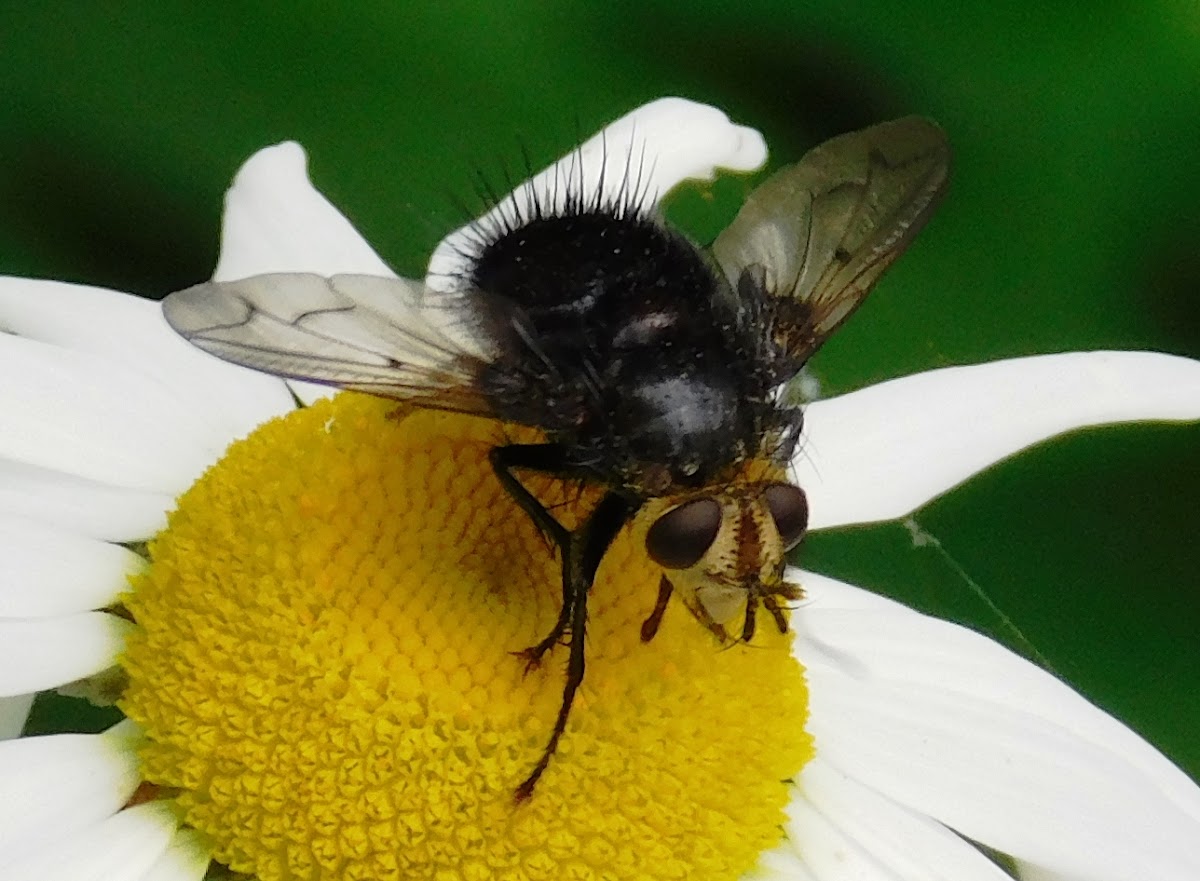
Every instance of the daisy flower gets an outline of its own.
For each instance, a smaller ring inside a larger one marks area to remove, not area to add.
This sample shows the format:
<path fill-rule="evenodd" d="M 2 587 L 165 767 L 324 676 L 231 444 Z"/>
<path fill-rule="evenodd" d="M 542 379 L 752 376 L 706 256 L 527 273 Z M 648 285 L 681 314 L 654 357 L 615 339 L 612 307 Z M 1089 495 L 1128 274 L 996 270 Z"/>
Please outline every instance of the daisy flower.
<path fill-rule="evenodd" d="M 718 651 L 701 624 L 672 606 L 653 642 L 641 644 L 637 628 L 653 603 L 658 577 L 636 537 L 623 534 L 606 555 L 591 596 L 587 677 L 555 759 L 530 800 L 515 805 L 512 790 L 538 757 L 561 697 L 562 651 L 528 674 L 510 652 L 534 643 L 557 613 L 558 571 L 550 550 L 492 476 L 486 453 L 510 427 L 282 381 L 223 363 L 194 350 L 168 330 L 156 305 L 123 294 L 55 282 L 6 279 L 0 285 L 0 396 L 7 426 L 0 436 L 0 723 L 0 879 L 185 881 L 225 868 L 260 879 L 543 878 L 780 878 L 877 881 L 1020 879 L 1193 881 L 1200 876 L 1200 789 L 1150 745 L 1047 673 L 982 636 L 812 572 L 791 573 L 807 594 L 786 635 L 763 631 L 754 643 Z M 817 529 L 902 517 L 993 463 L 1055 434 L 1105 422 L 1200 419 L 1200 363 L 1154 353 L 1100 352 L 1051 355 L 931 371 L 811 404 L 796 472 Z M 286 143 L 255 154 L 228 192 L 218 280 L 281 271 L 391 275 L 387 266 L 307 180 L 302 149 Z M 667 98 L 636 110 L 544 174 L 566 194 L 622 185 L 604 164 L 644 154 L 648 198 L 718 169 L 753 170 L 766 159 L 762 137 L 709 107 Z M 103 733 L 17 737 L 34 693 L 66 686 L 115 700 L 128 718 Z M 452 273 L 464 232 L 455 232 L 432 255 L 430 281 Z M 559 498 L 568 522 L 582 500 L 549 479 L 538 490 Z"/>

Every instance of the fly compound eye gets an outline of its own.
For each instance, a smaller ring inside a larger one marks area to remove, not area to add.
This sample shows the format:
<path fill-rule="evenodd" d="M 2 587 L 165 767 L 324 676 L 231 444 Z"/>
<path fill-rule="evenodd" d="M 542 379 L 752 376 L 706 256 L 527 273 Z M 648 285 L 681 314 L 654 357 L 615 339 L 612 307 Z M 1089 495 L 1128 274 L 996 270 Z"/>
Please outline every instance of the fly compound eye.
<path fill-rule="evenodd" d="M 807 528 L 808 518 L 808 507 L 805 494 L 800 488 L 787 484 L 773 484 L 764 489 L 764 499 L 777 528 L 785 548 L 790 549 L 802 538 Z"/>
<path fill-rule="evenodd" d="M 711 498 L 702 498 L 687 502 L 665 513 L 649 528 L 646 538 L 647 552 L 654 561 L 667 569 L 683 569 L 692 566 L 702 558 L 716 538 L 721 522 L 721 509 L 719 504 Z"/>

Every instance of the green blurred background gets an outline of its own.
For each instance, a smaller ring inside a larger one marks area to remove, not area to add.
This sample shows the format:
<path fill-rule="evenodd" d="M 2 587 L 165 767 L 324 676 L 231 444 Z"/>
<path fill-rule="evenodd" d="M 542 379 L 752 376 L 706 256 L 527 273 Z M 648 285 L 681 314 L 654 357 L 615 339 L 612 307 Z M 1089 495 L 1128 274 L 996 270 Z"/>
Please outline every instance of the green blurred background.
<path fill-rule="evenodd" d="M 207 277 L 215 260 L 222 193 L 240 162 L 262 145 L 295 138 L 309 150 L 313 178 L 400 273 L 419 274 L 435 241 L 464 220 L 479 170 L 497 185 L 523 167 L 522 148 L 538 166 L 632 106 L 668 93 L 712 102 L 767 134 L 774 164 L 790 161 L 827 136 L 914 111 L 938 119 L 957 150 L 953 191 L 935 220 L 862 311 L 813 364 L 827 394 L 935 366 L 1070 349 L 1147 348 L 1200 357 L 1200 10 L 1194 2 L 1003 3 L 967 7 L 949 0 L 855 0 L 583 4 L 454 0 L 435 4 L 4 3 L 0 20 L 0 272 L 85 282 L 156 297 Z M 1200 778 L 1200 618 L 1196 500 L 1200 495 L 1200 426 L 1106 428 L 1058 441 L 1003 464 L 917 514 L 943 550 L 916 546 L 898 523 L 812 537 L 804 564 L 980 628 L 1037 657 L 1147 736 Z M 705 241 L 732 215 L 753 181 L 733 178 L 675 199 L 671 214 Z M 1012 624 L 974 592 L 972 581 Z"/>

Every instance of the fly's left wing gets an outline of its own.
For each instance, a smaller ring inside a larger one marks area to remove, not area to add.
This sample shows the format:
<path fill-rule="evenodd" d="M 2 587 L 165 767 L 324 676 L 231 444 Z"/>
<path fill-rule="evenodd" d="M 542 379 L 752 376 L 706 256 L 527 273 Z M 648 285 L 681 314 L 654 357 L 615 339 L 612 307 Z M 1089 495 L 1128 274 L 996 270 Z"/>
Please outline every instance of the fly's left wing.
<path fill-rule="evenodd" d="M 266 274 L 232 282 L 207 282 L 170 295 L 163 302 L 163 314 L 172 328 L 192 344 L 226 361 L 287 378 L 311 381 L 409 402 L 417 406 L 491 416 L 491 406 L 476 389 L 477 376 L 495 358 L 495 349 L 466 295 L 428 294 L 423 284 L 405 279 L 358 275 L 321 276 L 301 273 Z"/>
<path fill-rule="evenodd" d="M 907 117 L 834 138 L 810 151 L 797 164 L 782 169 L 753 191 L 732 224 L 713 242 L 712 252 L 736 292 L 747 298 L 766 299 L 771 336 L 783 359 L 780 380 L 790 378 L 861 303 L 882 274 L 903 251 L 928 220 L 945 191 L 950 172 L 950 149 L 943 131 L 929 119 Z"/>

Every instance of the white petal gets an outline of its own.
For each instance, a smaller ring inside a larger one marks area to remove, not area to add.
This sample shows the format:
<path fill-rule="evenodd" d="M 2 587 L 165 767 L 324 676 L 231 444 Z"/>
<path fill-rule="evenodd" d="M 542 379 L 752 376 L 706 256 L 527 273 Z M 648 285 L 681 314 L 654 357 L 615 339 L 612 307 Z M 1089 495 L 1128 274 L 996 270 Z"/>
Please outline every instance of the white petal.
<path fill-rule="evenodd" d="M 1005 881 L 1010 877 L 967 842 L 930 818 L 916 814 L 834 769 L 817 756 L 804 768 L 797 790 L 797 798 L 789 809 L 788 840 L 817 881 Z"/>
<path fill-rule="evenodd" d="M 1174 356 L 1139 352 L 1097 352 L 1037 356 L 966 367 L 941 369 L 883 383 L 833 399 L 816 402 L 807 409 L 805 438 L 794 461 L 798 482 L 808 494 L 813 529 L 886 520 L 905 515 L 987 467 L 1023 449 L 1061 433 L 1087 426 L 1143 420 L 1200 420 L 1200 362 Z"/>
<path fill-rule="evenodd" d="M 873 608 L 837 608 L 837 597 L 851 588 L 834 586 L 835 606 L 821 608 L 828 579 L 805 573 L 800 580 L 812 599 L 794 620 L 798 630 L 797 651 L 809 674 L 811 731 L 822 759 L 903 805 L 937 819 L 970 838 L 1068 876 L 1074 874 L 1100 881 L 1175 880 L 1200 878 L 1200 789 L 1149 745 L 1048 674 L 980 635 L 892 604 Z"/>
<path fill-rule="evenodd" d="M 357 273 L 394 277 L 393 273 L 342 213 L 312 186 L 307 174 L 307 158 L 302 146 L 292 141 L 259 150 L 243 165 L 226 195 L 220 258 L 213 275 L 214 280 L 233 280 L 270 272 L 312 272 L 323 275 Z M 332 395 L 336 391 L 326 386 L 290 380 L 286 384 L 305 405 Z"/>
<path fill-rule="evenodd" d="M 346 218 L 311 185 L 307 175 L 305 150 L 297 143 L 287 142 L 258 151 L 243 165 L 226 195 L 220 259 L 212 277 L 216 280 L 232 280 L 270 272 L 312 272 L 324 275 L 351 273 L 395 276 Z"/>
<path fill-rule="evenodd" d="M 857 609 L 902 611 L 912 613 L 911 609 L 903 604 L 877 593 L 867 590 L 815 573 L 795 567 L 787 567 L 787 579 L 804 587 L 804 598 L 801 602 L 803 608 L 824 610 L 835 609 Z"/>
<path fill-rule="evenodd" d="M 21 733 L 24 727 L 36 695 L 31 693 L 0 698 L 0 741 L 7 740 L 18 737 Z"/>
<path fill-rule="evenodd" d="M 751 128 L 735 125 L 718 109 L 679 98 L 664 98 L 642 106 L 613 123 L 572 152 L 519 187 L 482 218 L 450 234 L 436 248 L 429 262 L 427 280 L 432 287 L 450 287 L 464 268 L 463 256 L 476 250 L 479 228 L 488 229 L 511 218 L 514 201 L 523 211 L 533 197 L 547 211 L 561 210 L 571 197 L 599 198 L 603 201 L 627 199 L 632 191 L 642 205 L 651 206 L 675 186 L 689 179 L 711 179 L 718 168 L 745 171 L 756 169 L 766 160 L 767 150 L 762 136 Z"/>
<path fill-rule="evenodd" d="M 790 576 L 804 587 L 808 599 L 797 621 L 804 635 L 799 641 L 811 662 L 837 660 L 851 675 L 919 684 L 966 696 L 983 696 L 990 702 L 1020 713 L 1032 713 L 1064 728 L 1135 765 L 1195 821 L 1200 824 L 1200 787 L 1135 732 L 1088 702 L 1065 683 L 992 640 L 962 626 L 918 613 L 906 606 L 873 593 L 812 573 L 789 570 Z"/>
<path fill-rule="evenodd" d="M 178 823 L 170 808 L 160 803 L 149 803 L 126 809 L 64 841 L 53 844 L 17 860 L 0 870 L 2 881 L 139 881 L 162 856 L 170 844 Z"/>
<path fill-rule="evenodd" d="M 203 415 L 195 412 L 144 373 L 100 356 L 0 333 L 0 376 L 20 378 L 0 384 L 0 412 L 7 414 L 5 431 L 0 434 L 0 457 L 93 480 L 142 490 L 181 493 L 224 451 L 230 437 L 206 424 Z"/>
<path fill-rule="evenodd" d="M 158 303 L 104 289 L 57 282 L 0 277 L 0 327 L 27 338 L 101 356 L 140 373 L 189 407 L 201 411 L 206 428 L 220 437 L 222 444 L 246 434 L 271 417 L 288 412 L 295 405 L 281 380 L 234 366 L 206 354 L 185 342 L 166 325 Z"/>
<path fill-rule="evenodd" d="M 0 696 L 12 696 L 49 689 L 97 674 L 116 663 L 126 635 L 134 625 L 116 616 L 100 612 L 85 612 L 62 617 L 38 619 L 0 619 Z"/>
<path fill-rule="evenodd" d="M 145 568 L 143 559 L 125 548 L 20 519 L 0 516 L 0 617 L 16 618 L 49 616 L 102 608 L 112 603 L 121 592 L 128 588 L 128 576 Z"/>
<path fill-rule="evenodd" d="M 758 862 L 751 871 L 742 876 L 741 881 L 780 881 L 785 878 L 789 881 L 815 881 L 815 879 L 804 865 L 799 855 L 792 846 L 790 841 L 786 839 L 778 846 L 760 855 Z"/>
<path fill-rule="evenodd" d="M 141 881 L 200 881 L 204 878 L 211 861 L 211 851 L 205 844 L 201 835 L 193 829 L 178 829 L 175 834 L 168 849 L 142 878 Z"/>
<path fill-rule="evenodd" d="M 120 487 L 11 460 L 0 459 L 0 514 L 31 519 L 74 533 L 103 540 L 123 542 L 147 539 L 166 526 L 166 512 L 174 507 L 174 494 L 151 492 Z"/>
<path fill-rule="evenodd" d="M 140 781 L 133 731 L 125 722 L 102 734 L 59 734 L 26 738 L 0 743 L 0 824 L 0 852 L 8 862 L 19 854 L 35 851 L 50 842 L 60 841 L 115 814 L 134 792 Z"/>
<path fill-rule="evenodd" d="M 1090 879 L 1074 876 L 1068 876 L 1055 872 L 1021 861 L 1016 861 L 1016 867 L 1020 881 L 1090 881 Z"/>

